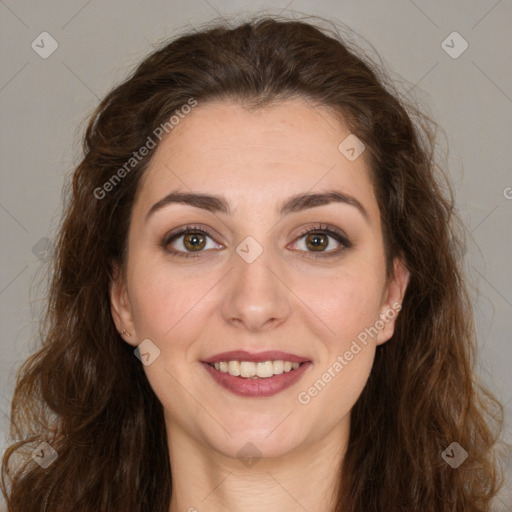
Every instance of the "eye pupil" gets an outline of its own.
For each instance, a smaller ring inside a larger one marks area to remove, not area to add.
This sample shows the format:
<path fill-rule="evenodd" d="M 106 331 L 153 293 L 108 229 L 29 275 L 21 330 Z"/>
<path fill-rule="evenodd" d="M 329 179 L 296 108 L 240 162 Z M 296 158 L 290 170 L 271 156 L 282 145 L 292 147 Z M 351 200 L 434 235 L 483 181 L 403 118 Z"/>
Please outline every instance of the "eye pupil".
<path fill-rule="evenodd" d="M 204 236 L 198 233 L 189 233 L 184 236 L 184 244 L 187 249 L 193 249 L 191 250 L 201 249 L 204 247 L 205 243 Z M 204 240 L 199 240 L 202 238 Z"/>

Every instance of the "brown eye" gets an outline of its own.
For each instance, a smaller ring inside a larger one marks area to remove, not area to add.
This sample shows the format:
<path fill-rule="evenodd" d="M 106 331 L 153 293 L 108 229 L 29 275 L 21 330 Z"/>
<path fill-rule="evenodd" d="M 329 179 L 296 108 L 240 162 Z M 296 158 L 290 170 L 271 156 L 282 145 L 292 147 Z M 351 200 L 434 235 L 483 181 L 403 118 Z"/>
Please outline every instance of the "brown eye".
<path fill-rule="evenodd" d="M 352 246 L 351 241 L 341 232 L 323 225 L 308 229 L 300 235 L 295 243 L 300 251 L 305 253 L 305 256 L 314 257 L 327 257 L 340 255 L 344 251 Z"/>
<path fill-rule="evenodd" d="M 165 236 L 160 245 L 169 253 L 174 256 L 183 257 L 199 256 L 208 249 L 218 249 L 222 246 L 215 244 L 212 237 L 206 229 L 192 226 L 187 226 L 177 232 Z M 211 245 L 207 246 L 210 239 Z"/>
<path fill-rule="evenodd" d="M 205 237 L 200 233 L 190 233 L 183 236 L 183 244 L 187 250 L 195 251 L 203 249 L 206 244 Z"/>
<path fill-rule="evenodd" d="M 328 246 L 329 242 L 328 237 L 321 233 L 313 233 L 306 236 L 306 246 L 316 252 L 322 251 Z"/>

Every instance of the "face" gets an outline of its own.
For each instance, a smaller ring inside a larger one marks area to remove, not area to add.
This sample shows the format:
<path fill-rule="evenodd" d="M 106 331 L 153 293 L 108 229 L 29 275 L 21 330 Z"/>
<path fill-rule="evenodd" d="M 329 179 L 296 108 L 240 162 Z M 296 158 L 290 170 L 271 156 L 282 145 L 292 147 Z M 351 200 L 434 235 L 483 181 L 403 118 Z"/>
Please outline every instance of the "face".
<path fill-rule="evenodd" d="M 124 339 L 135 346 L 142 342 L 148 363 L 144 368 L 151 386 L 164 407 L 167 429 L 179 429 L 201 444 L 234 458 L 249 441 L 265 456 L 275 457 L 312 446 L 335 429 L 348 429 L 351 409 L 367 383 L 377 345 L 390 339 L 409 275 L 399 261 L 395 261 L 394 278 L 387 279 L 380 216 L 364 152 L 357 158 L 337 148 L 350 133 L 327 108 L 315 108 L 297 98 L 252 113 L 234 102 L 199 104 L 160 144 L 143 178 L 132 210 L 125 278 L 119 272 L 111 288 L 112 313 L 117 326 L 132 334 Z M 216 200 L 195 197 L 193 203 L 177 201 L 175 193 L 215 196 Z M 332 194 L 319 199 L 296 198 L 314 194 Z M 205 361 L 231 361 L 237 362 L 210 365 Z M 286 371 L 293 362 L 301 363 L 298 369 Z M 248 354 L 221 354 L 241 350 Z M 255 370 L 263 377 L 249 378 Z M 260 354 L 274 350 L 285 354 Z M 247 377 L 233 375 L 240 371 Z"/>

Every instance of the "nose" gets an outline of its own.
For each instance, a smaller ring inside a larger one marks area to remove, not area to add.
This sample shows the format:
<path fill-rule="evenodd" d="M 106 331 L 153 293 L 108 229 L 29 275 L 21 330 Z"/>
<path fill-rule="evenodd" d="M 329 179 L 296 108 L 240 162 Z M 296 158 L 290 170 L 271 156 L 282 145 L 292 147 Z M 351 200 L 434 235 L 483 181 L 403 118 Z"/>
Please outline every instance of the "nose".
<path fill-rule="evenodd" d="M 290 315 L 291 309 L 290 299 L 291 293 L 283 278 L 283 272 L 270 250 L 265 250 L 253 261 L 249 258 L 245 259 L 237 253 L 233 254 L 233 267 L 226 279 L 225 297 L 222 304 L 222 315 L 227 322 L 238 328 L 242 328 L 252 332 L 263 331 L 274 328 L 285 322 Z"/>

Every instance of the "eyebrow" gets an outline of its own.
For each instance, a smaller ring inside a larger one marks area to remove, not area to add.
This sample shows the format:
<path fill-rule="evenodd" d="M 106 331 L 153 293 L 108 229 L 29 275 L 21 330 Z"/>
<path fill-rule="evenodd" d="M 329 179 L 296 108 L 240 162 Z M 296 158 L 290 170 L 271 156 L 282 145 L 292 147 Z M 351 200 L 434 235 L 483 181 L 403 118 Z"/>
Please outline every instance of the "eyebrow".
<path fill-rule="evenodd" d="M 303 193 L 292 196 L 283 203 L 277 211 L 282 216 L 301 211 L 314 207 L 326 205 L 332 203 L 343 203 L 355 207 L 363 216 L 369 222 L 369 217 L 368 213 L 361 203 L 354 197 L 336 190 L 331 190 L 320 193 Z M 146 222 L 154 213 L 171 204 L 186 204 L 198 208 L 204 209 L 213 213 L 219 212 L 231 215 L 229 204 L 225 198 L 221 196 L 201 193 L 190 193 L 177 191 L 173 191 L 165 196 L 151 207 L 146 216 Z"/>

